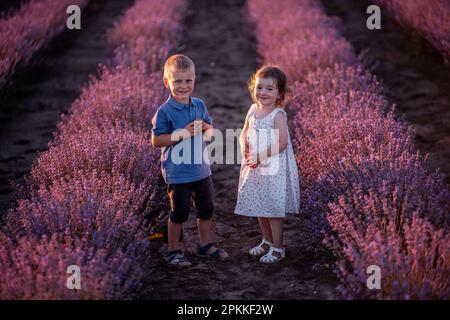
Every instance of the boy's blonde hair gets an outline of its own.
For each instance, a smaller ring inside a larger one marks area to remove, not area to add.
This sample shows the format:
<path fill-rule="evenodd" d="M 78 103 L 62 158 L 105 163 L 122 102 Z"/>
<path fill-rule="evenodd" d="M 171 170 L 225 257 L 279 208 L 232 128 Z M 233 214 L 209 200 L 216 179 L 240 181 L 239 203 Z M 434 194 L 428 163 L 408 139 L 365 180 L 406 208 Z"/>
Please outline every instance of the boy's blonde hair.
<path fill-rule="evenodd" d="M 191 68 L 195 69 L 195 65 L 193 61 L 188 57 L 182 54 L 177 54 L 170 56 L 166 61 L 164 65 L 164 76 L 165 78 L 169 78 L 169 76 L 173 70 L 187 70 Z"/>

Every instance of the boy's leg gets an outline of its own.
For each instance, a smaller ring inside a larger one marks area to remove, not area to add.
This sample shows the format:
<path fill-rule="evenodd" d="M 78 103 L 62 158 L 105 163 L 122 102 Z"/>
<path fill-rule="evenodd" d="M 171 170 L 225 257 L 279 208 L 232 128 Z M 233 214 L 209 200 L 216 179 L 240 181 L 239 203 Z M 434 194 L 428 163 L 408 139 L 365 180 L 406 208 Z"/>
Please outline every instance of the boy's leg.
<path fill-rule="evenodd" d="M 181 236 L 182 224 L 180 223 L 174 223 L 169 217 L 168 222 L 168 249 L 169 251 L 178 250 L 180 249 L 179 242 L 180 234 Z"/>
<path fill-rule="evenodd" d="M 204 246 L 208 244 L 212 243 L 212 218 L 214 210 L 214 190 L 211 176 L 196 182 L 194 184 L 193 192 L 194 206 L 197 210 L 197 223 L 199 235 L 200 246 Z M 218 249 L 212 245 L 208 250 L 208 255 L 214 252 Z M 228 254 L 224 251 L 220 253 L 220 258 L 227 258 Z"/>
<path fill-rule="evenodd" d="M 214 191 L 212 181 L 212 177 L 210 176 L 206 178 L 193 183 L 193 194 L 194 206 L 197 210 L 197 225 L 198 227 L 200 244 L 203 246 L 207 244 L 212 242 L 212 218 L 214 210 Z"/>
<path fill-rule="evenodd" d="M 171 209 L 171 213 L 168 222 L 168 251 L 179 250 L 179 238 L 181 233 L 182 227 L 182 223 L 186 222 L 188 219 L 191 203 L 191 185 L 188 183 L 184 183 L 182 184 L 168 184 L 167 191 L 169 196 Z"/>
<path fill-rule="evenodd" d="M 197 225 L 199 233 L 199 239 L 201 246 L 203 246 L 207 244 L 212 242 L 212 218 L 208 219 L 203 219 L 197 218 Z"/>
<path fill-rule="evenodd" d="M 204 219 L 198 218 L 197 220 L 197 224 L 199 233 L 200 245 L 201 247 L 205 247 L 207 244 L 210 248 L 204 254 L 211 255 L 217 251 L 220 259 L 223 260 L 227 260 L 229 257 L 228 253 L 224 250 L 218 248 L 213 245 L 212 244 L 212 218 L 208 219 Z"/>

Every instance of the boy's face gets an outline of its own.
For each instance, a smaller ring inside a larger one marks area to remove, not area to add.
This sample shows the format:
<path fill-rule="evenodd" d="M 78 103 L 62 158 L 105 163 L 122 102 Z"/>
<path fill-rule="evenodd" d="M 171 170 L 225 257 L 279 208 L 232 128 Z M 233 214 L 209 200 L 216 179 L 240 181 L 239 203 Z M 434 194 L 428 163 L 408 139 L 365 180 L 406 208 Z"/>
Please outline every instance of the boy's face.
<path fill-rule="evenodd" d="M 257 102 L 260 106 L 264 106 L 271 107 L 276 104 L 276 101 L 278 97 L 278 87 L 275 79 L 271 78 L 260 78 L 258 77 L 255 82 L 254 92 L 254 96 Z"/>
<path fill-rule="evenodd" d="M 168 78 L 164 77 L 164 81 L 166 88 L 169 88 L 174 99 L 183 103 L 189 103 L 189 98 L 194 91 L 195 79 L 195 70 L 192 66 L 191 68 L 184 70 L 177 69 L 173 69 L 168 73 Z"/>

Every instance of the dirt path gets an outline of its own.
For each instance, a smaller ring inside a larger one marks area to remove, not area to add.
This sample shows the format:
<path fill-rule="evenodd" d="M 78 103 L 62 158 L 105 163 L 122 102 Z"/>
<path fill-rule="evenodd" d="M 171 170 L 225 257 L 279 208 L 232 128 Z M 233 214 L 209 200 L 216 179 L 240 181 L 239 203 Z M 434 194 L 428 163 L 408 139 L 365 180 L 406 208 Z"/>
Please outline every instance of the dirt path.
<path fill-rule="evenodd" d="M 307 251 L 302 244 L 302 225 L 290 219 L 285 229 L 285 241 L 288 259 L 278 265 L 266 266 L 250 259 L 247 254 L 249 248 L 257 244 L 261 237 L 256 219 L 236 216 L 234 212 L 239 174 L 239 165 L 216 165 L 212 165 L 215 194 L 215 232 L 217 243 L 228 251 L 232 258 L 228 263 L 201 260 L 193 255 L 197 238 L 194 209 L 192 209 L 190 218 L 184 227 L 184 246 L 194 266 L 190 270 L 176 271 L 166 268 L 160 256 L 156 254 L 157 244 L 154 253 L 158 263 L 153 273 L 155 294 L 145 298 L 154 299 L 326 299 L 333 298 L 336 281 L 330 270 L 326 268 L 324 258 Z M 186 30 L 185 47 L 180 51 L 191 57 L 196 63 L 197 78 L 195 95 L 204 100 L 214 121 L 214 127 L 223 131 L 227 128 L 242 128 L 246 112 L 251 103 L 246 87 L 247 80 L 257 66 L 257 57 L 252 36 L 245 32 L 249 29 L 244 20 L 242 9 L 245 0 L 225 0 L 221 1 L 195 0 L 190 3 L 191 14 L 186 20 Z"/>
<path fill-rule="evenodd" d="M 17 9 L 18 9 L 23 1 L 17 0 L 2 0 L 0 3 L 0 18 L 3 13 L 8 13 Z"/>
<path fill-rule="evenodd" d="M 416 129 L 415 140 L 417 147 L 424 153 L 430 153 L 429 167 L 434 170 L 440 167 L 447 177 L 446 181 L 450 184 L 450 65 L 444 65 L 442 56 L 422 39 L 418 37 L 412 37 L 410 31 L 401 28 L 395 21 L 382 11 L 382 29 L 375 31 L 369 30 L 365 27 L 367 18 L 366 9 L 371 3 L 366 0 L 357 1 L 337 0 L 327 0 L 323 2 L 328 14 L 337 16 L 342 19 L 343 34 L 352 44 L 358 53 L 367 47 L 369 56 L 378 63 L 372 72 L 382 81 L 386 96 L 390 102 L 398 105 L 398 110 L 405 114 L 406 118 Z"/>
<path fill-rule="evenodd" d="M 49 46 L 36 54 L 29 66 L 17 72 L 14 76 L 13 81 L 5 95 L 3 90 L 0 103 L 0 215 L 13 205 L 15 200 L 13 189 L 10 184 L 10 180 L 22 185 L 24 174 L 29 172 L 38 151 L 45 150 L 62 112 L 67 111 L 73 101 L 79 96 L 82 86 L 87 83 L 90 74 L 95 74 L 99 63 L 104 62 L 112 56 L 112 50 L 106 42 L 105 31 L 110 28 L 124 10 L 134 2 L 133 0 L 112 1 L 104 0 L 92 0 L 82 14 L 82 29 L 78 31 L 67 31 L 55 38 Z"/>

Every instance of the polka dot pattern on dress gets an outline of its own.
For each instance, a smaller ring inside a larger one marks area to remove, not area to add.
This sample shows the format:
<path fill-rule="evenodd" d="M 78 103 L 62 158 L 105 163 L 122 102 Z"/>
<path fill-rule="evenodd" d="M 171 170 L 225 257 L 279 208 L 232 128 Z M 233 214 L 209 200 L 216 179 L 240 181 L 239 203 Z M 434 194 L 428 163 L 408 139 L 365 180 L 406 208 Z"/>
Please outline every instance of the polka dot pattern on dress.
<path fill-rule="evenodd" d="M 285 217 L 287 213 L 299 214 L 300 201 L 300 188 L 298 170 L 296 163 L 291 140 L 288 131 L 288 144 L 285 150 L 278 154 L 270 158 L 265 162 L 253 169 L 243 163 L 241 165 L 237 199 L 235 210 L 235 214 L 256 217 Z M 268 115 L 260 119 L 255 118 L 256 105 L 254 103 L 248 113 L 249 128 L 248 141 L 250 147 L 254 146 L 261 150 L 267 149 L 275 140 L 276 136 L 274 130 L 274 118 L 277 113 L 281 112 L 287 117 L 286 113 L 282 108 L 277 107 Z"/>

